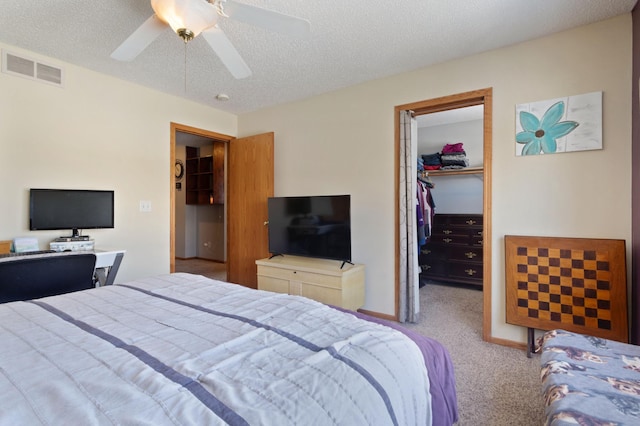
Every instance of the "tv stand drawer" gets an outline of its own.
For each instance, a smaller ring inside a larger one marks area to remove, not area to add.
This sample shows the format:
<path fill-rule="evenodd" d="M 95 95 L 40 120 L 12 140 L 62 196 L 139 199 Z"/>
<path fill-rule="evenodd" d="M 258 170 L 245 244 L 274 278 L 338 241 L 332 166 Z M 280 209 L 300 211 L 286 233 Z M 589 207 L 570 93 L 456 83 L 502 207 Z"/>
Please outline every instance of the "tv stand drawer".
<path fill-rule="evenodd" d="M 337 288 L 337 289 L 341 288 L 342 282 L 341 276 L 337 275 L 329 275 L 294 269 L 285 269 L 277 267 L 266 266 L 262 266 L 260 275 L 292 281 L 297 281 L 326 287 Z"/>
<path fill-rule="evenodd" d="M 270 291 L 280 293 L 289 293 L 289 282 L 288 280 L 276 278 L 268 276 L 259 277 L 258 289 L 263 290 Z"/>
<path fill-rule="evenodd" d="M 347 309 L 356 310 L 364 305 L 364 265 L 347 265 L 343 268 L 340 268 L 342 262 L 290 256 L 256 260 L 258 289 L 307 297 L 323 303 L 339 306 Z"/>

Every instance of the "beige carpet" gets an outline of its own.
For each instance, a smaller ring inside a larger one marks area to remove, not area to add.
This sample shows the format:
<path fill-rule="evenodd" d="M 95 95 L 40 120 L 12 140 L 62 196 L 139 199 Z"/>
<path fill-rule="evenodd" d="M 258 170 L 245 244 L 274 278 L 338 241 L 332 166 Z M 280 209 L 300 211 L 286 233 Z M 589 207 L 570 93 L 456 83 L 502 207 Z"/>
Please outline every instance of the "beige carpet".
<path fill-rule="evenodd" d="M 407 327 L 441 342 L 450 352 L 455 367 L 460 419 L 458 425 L 465 426 L 489 425 L 494 426 L 538 426 L 543 424 L 543 405 L 539 375 L 539 354 L 527 359 L 525 351 L 487 343 L 482 340 L 482 292 L 477 290 L 443 285 L 428 284 L 420 290 L 421 310 L 419 324 L 406 324 Z"/>
<path fill-rule="evenodd" d="M 226 264 L 214 261 L 203 259 L 192 258 L 190 259 L 175 259 L 175 272 L 186 272 L 205 276 L 217 280 L 226 281 L 227 273 L 226 268 Z"/>

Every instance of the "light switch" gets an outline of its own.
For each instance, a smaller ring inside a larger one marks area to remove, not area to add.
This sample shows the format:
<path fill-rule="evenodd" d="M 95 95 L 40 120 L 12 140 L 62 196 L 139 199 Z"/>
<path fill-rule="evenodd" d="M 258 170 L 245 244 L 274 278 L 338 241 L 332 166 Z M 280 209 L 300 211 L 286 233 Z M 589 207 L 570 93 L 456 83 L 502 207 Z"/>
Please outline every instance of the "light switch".
<path fill-rule="evenodd" d="M 140 205 L 139 210 L 140 208 L 140 212 L 151 212 L 152 208 L 151 205 L 151 201 L 145 200 L 141 200 L 139 204 Z"/>

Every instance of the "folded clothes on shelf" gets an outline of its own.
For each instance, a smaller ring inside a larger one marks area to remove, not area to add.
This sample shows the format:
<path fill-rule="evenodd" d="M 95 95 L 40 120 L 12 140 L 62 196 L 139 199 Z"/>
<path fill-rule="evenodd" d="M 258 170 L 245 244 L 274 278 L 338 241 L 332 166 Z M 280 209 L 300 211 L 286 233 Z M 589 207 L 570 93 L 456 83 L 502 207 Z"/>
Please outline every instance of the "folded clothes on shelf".
<path fill-rule="evenodd" d="M 465 154 L 451 154 L 449 155 L 441 155 L 441 161 L 443 166 L 449 166 L 453 165 L 457 166 L 468 167 L 469 165 L 469 161 Z"/>
<path fill-rule="evenodd" d="M 431 154 L 425 154 L 421 156 L 425 166 L 441 165 L 441 161 L 440 157 L 442 155 L 438 152 Z"/>
<path fill-rule="evenodd" d="M 453 144 L 445 144 L 445 145 L 442 150 L 442 154 L 447 154 L 464 153 L 463 144 L 464 143 L 455 143 Z"/>

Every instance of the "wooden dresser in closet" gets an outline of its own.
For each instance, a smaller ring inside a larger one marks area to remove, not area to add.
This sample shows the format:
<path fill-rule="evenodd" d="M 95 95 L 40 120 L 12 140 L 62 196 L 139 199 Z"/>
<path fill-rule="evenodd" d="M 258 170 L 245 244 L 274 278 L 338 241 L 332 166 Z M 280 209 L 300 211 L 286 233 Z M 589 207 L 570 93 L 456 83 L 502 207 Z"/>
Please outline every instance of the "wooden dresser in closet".
<path fill-rule="evenodd" d="M 483 216 L 479 214 L 436 214 L 433 221 L 431 236 L 427 244 L 422 247 L 419 260 L 422 271 L 420 279 L 464 284 L 482 287 L 483 283 Z"/>

